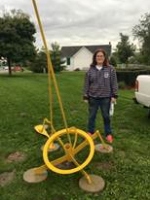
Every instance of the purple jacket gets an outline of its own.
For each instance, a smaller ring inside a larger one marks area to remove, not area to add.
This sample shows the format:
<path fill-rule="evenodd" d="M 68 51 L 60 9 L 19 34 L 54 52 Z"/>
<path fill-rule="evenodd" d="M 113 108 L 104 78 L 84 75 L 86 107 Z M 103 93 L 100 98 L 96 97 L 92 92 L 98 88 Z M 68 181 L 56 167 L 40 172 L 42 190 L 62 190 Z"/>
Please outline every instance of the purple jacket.
<path fill-rule="evenodd" d="M 101 70 L 98 70 L 95 66 L 91 66 L 87 72 L 86 72 L 84 84 L 84 95 L 83 93 L 84 99 L 88 99 L 90 97 L 101 98 L 108 97 L 112 97 L 116 98 L 118 97 L 117 92 L 118 94 L 118 86 L 116 72 L 114 67 L 112 66 L 103 66 Z"/>

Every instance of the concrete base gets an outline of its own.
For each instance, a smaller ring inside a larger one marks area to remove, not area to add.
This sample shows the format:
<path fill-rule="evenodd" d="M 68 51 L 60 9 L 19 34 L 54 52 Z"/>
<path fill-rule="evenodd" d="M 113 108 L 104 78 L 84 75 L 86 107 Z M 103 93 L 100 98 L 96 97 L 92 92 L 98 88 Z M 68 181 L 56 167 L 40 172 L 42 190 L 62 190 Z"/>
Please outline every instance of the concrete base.
<path fill-rule="evenodd" d="M 79 187 L 84 190 L 88 192 L 96 193 L 101 191 L 103 190 L 105 186 L 105 182 L 104 181 L 100 176 L 94 175 L 89 175 L 92 182 L 90 183 L 89 184 L 85 176 L 80 179 L 79 182 Z"/>
<path fill-rule="evenodd" d="M 23 178 L 26 182 L 31 183 L 37 183 L 45 180 L 46 179 L 48 174 L 46 170 L 45 170 L 40 174 L 36 174 L 34 169 L 36 168 L 33 168 L 28 170 L 23 174 Z"/>
<path fill-rule="evenodd" d="M 105 144 L 106 145 L 100 144 L 96 144 L 95 146 L 95 150 L 102 153 L 111 153 L 113 151 L 113 147 L 111 145 Z"/>

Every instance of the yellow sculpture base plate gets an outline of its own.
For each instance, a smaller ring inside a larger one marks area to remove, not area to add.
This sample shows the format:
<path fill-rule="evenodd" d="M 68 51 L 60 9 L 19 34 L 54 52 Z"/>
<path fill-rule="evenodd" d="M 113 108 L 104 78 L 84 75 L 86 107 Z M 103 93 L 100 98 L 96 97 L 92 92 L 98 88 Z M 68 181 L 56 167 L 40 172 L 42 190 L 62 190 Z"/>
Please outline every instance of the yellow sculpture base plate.
<path fill-rule="evenodd" d="M 34 169 L 36 168 L 33 168 L 28 170 L 23 174 L 23 178 L 26 182 L 31 183 L 37 183 L 43 181 L 47 178 L 48 174 L 47 170 L 45 170 L 40 174 L 36 174 Z"/>
<path fill-rule="evenodd" d="M 60 144 L 54 143 L 48 150 L 48 152 L 50 152 L 58 150 L 60 146 L 58 145 Z M 44 148 L 44 144 L 41 148 L 42 152 Z"/>
<path fill-rule="evenodd" d="M 94 193 L 99 192 L 103 190 L 105 186 L 105 182 L 104 181 L 100 176 L 94 175 L 89 175 L 92 182 L 90 183 L 89 184 L 85 176 L 80 179 L 79 182 L 79 187 L 84 190 L 88 192 L 90 192 Z"/>
<path fill-rule="evenodd" d="M 100 144 L 96 144 L 95 146 L 95 150 L 102 153 L 111 153 L 113 151 L 113 147 L 111 145 L 105 144 L 106 145 Z"/>

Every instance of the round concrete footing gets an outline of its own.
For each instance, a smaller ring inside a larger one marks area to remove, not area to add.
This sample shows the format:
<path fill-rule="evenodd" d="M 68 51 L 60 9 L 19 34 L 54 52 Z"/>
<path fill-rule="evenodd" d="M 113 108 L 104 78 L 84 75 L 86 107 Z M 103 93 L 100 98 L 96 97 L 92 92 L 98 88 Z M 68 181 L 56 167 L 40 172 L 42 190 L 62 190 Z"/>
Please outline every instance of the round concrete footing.
<path fill-rule="evenodd" d="M 111 153 L 113 151 L 113 147 L 111 145 L 105 144 L 106 145 L 100 144 L 96 144 L 95 146 L 95 150 L 102 153 Z"/>
<path fill-rule="evenodd" d="M 31 183 L 37 183 L 43 181 L 47 178 L 48 172 L 47 174 L 47 170 L 45 170 L 40 174 L 36 174 L 34 169 L 36 168 L 33 168 L 28 170 L 23 174 L 23 178 L 26 182 Z"/>
<path fill-rule="evenodd" d="M 85 176 L 80 179 L 79 182 L 79 187 L 84 190 L 88 192 L 92 192 L 94 193 L 99 192 L 103 190 L 105 186 L 105 182 L 104 181 L 100 176 L 94 175 L 89 175 L 91 180 L 91 183 L 88 182 Z"/>
<path fill-rule="evenodd" d="M 58 150 L 60 146 L 58 145 L 60 144 L 55 143 L 53 144 L 51 144 L 53 145 L 49 147 L 48 152 L 50 152 Z M 41 148 L 42 152 L 44 147 L 44 146 L 44 144 Z"/>

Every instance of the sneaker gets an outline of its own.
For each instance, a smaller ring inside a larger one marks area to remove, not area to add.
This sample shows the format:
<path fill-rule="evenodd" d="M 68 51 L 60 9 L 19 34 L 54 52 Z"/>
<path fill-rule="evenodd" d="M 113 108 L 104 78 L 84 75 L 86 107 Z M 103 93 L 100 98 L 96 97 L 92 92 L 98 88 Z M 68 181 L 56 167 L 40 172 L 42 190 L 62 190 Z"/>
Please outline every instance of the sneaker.
<path fill-rule="evenodd" d="M 111 134 L 107 135 L 106 139 L 108 143 L 112 143 L 113 142 L 113 138 Z"/>
<path fill-rule="evenodd" d="M 86 133 L 90 136 L 92 136 L 92 133 L 88 132 Z"/>

